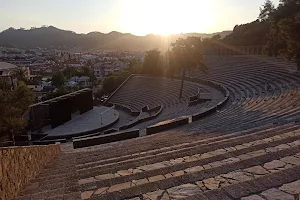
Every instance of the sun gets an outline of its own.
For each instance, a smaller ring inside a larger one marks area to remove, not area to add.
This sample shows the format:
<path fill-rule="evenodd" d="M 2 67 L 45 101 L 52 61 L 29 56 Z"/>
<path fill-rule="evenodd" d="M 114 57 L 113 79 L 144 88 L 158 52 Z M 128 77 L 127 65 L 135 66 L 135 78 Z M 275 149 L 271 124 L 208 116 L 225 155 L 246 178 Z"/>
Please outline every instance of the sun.
<path fill-rule="evenodd" d="M 211 1 L 195 0 L 151 0 L 127 0 L 125 5 L 125 12 L 122 17 L 123 19 L 123 25 L 126 30 L 135 34 L 140 35 L 144 35 L 152 33 L 155 34 L 167 35 L 174 34 L 190 32 L 207 32 L 211 27 L 215 18 L 212 9 L 213 4 Z"/>

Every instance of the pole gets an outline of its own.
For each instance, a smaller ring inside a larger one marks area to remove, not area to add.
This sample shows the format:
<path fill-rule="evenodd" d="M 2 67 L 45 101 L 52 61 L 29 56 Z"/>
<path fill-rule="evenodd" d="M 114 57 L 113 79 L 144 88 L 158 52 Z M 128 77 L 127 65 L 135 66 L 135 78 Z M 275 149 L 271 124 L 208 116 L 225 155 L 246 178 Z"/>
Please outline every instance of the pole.
<path fill-rule="evenodd" d="M 181 82 L 181 86 L 180 91 L 179 98 L 182 98 L 182 93 L 184 81 L 185 73 L 185 69 L 183 69 L 182 78 Z"/>

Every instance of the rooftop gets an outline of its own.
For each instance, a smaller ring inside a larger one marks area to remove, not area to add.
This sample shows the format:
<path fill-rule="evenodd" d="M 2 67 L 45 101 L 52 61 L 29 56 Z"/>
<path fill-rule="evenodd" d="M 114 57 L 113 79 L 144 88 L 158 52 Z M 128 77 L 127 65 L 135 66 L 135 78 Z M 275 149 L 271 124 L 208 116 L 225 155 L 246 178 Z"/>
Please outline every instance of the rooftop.
<path fill-rule="evenodd" d="M 12 69 L 17 68 L 17 66 L 9 63 L 4 62 L 0 62 L 0 70 L 8 69 Z"/>

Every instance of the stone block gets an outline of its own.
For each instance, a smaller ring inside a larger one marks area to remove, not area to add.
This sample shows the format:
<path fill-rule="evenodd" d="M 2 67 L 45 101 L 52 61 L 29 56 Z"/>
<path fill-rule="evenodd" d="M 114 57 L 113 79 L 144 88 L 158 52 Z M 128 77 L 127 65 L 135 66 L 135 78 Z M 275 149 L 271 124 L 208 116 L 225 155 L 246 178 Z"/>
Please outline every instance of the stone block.
<path fill-rule="evenodd" d="M 3 195 L 6 199 L 12 199 L 17 196 L 21 189 L 40 173 L 43 168 L 59 154 L 61 150 L 59 145 L 49 145 L 45 146 L 40 146 L 18 147 L 10 147 L 0 148 L 0 169 L 1 191 L 1 199 Z M 41 186 L 37 184 L 33 184 L 31 189 L 36 190 Z"/>

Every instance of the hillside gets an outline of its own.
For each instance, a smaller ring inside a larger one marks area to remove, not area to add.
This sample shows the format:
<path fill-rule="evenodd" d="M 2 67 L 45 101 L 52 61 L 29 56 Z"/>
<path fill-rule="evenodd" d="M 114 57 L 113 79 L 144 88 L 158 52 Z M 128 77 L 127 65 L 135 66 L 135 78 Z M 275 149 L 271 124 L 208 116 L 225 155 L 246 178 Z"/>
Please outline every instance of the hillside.
<path fill-rule="evenodd" d="M 267 35 L 269 31 L 269 25 L 268 23 L 264 21 L 260 22 L 261 21 L 257 20 L 250 23 L 238 25 L 235 26 L 231 34 L 225 36 L 223 40 L 222 41 L 227 44 L 232 45 L 242 46 L 253 45 L 265 45 L 267 41 Z"/>
<path fill-rule="evenodd" d="M 50 27 L 33 28 L 29 30 L 10 28 L 0 33 L 0 46 L 11 46 L 21 48 L 36 48 L 34 47 L 51 48 L 49 47 L 64 49 L 69 48 L 80 47 L 91 50 L 92 49 L 102 49 L 125 50 L 147 50 L 155 48 L 162 49 L 167 48 L 168 41 L 165 36 L 155 35 L 137 36 L 127 33 L 111 32 L 107 34 L 99 32 L 93 32 L 86 34 L 78 34 L 72 31 L 62 30 L 52 26 L 48 26 Z M 195 36 L 203 37 L 204 38 L 219 34 L 224 37 L 232 31 L 222 31 L 224 32 L 209 34 L 191 33 L 174 35 L 170 36 L 169 42 L 174 41 L 180 37 Z"/>

